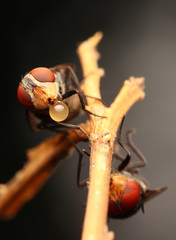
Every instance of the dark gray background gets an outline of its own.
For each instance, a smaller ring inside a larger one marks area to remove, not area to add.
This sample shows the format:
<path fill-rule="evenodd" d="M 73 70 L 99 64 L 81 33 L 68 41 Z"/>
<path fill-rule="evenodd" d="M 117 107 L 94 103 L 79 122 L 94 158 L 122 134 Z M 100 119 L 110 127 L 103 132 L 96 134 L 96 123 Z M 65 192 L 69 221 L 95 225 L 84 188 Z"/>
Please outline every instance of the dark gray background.
<path fill-rule="evenodd" d="M 171 0 L 133 1 L 127 0 L 121 1 L 117 0 L 101 1 L 30 1 L 12 1 L 1 4 L 3 15 L 1 31 L 1 59 L 3 63 L 1 70 L 1 136 L 3 143 L 1 147 L 0 174 L 0 182 L 3 183 L 9 180 L 25 163 L 25 150 L 34 146 L 52 134 L 48 132 L 34 133 L 29 129 L 25 117 L 25 112 L 18 102 L 16 95 L 16 90 L 22 75 L 33 68 L 39 66 L 53 66 L 60 63 L 71 62 L 77 64 L 78 74 L 81 79 L 81 69 L 75 51 L 77 42 L 84 40 L 99 30 L 104 31 L 104 37 L 99 47 L 102 57 L 98 64 L 105 69 L 106 74 L 101 82 L 102 96 L 107 105 L 111 103 L 125 80 L 130 76 L 144 76 L 146 80 L 146 97 L 144 101 L 138 103 L 131 109 L 126 118 L 124 130 L 133 127 L 138 128 L 135 137 L 135 141 L 148 160 L 148 166 L 140 172 L 149 181 L 151 188 L 168 185 L 168 191 L 145 205 L 145 216 L 140 212 L 133 217 L 126 220 L 109 220 L 109 228 L 115 231 L 117 239 L 126 240 L 130 238 L 147 240 L 157 238 L 161 240 L 169 239 L 174 240 L 176 236 L 176 192 L 175 181 L 176 173 L 175 145 L 176 100 L 176 2 Z M 84 214 L 87 190 L 79 190 L 75 183 L 76 179 L 77 153 L 66 159 L 56 171 L 40 192 L 31 202 L 27 204 L 16 218 L 8 222 L 0 221 L 0 239 L 8 239 L 15 238 L 29 240 L 41 239 L 45 240 L 64 239 L 80 239 Z M 85 175 L 83 177 L 87 176 L 88 170 L 84 164 Z"/>

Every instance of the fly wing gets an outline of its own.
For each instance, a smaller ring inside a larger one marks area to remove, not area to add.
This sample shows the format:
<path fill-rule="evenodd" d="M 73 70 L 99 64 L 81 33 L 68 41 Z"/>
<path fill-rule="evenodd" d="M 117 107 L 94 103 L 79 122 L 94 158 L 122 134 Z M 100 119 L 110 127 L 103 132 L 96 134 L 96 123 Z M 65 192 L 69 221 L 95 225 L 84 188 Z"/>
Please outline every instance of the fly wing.
<path fill-rule="evenodd" d="M 155 190 L 150 190 L 148 189 L 144 194 L 144 198 L 143 199 L 144 203 L 152 199 L 153 198 L 154 198 L 169 188 L 167 187 L 160 187 L 162 188 L 153 189 Z"/>
<path fill-rule="evenodd" d="M 54 72 L 56 72 L 60 79 L 63 85 L 65 85 L 65 89 L 64 93 L 70 90 L 75 88 L 75 84 L 73 84 L 73 80 L 72 82 L 70 76 L 70 71 L 75 72 L 76 68 L 77 67 L 73 64 L 68 63 L 68 64 L 57 65 L 54 67 L 49 69 L 52 70 Z M 71 69 L 69 72 L 68 68 Z"/>
<path fill-rule="evenodd" d="M 42 119 L 36 116 L 35 113 L 31 112 L 32 111 L 28 111 L 26 112 L 28 123 L 30 127 L 33 131 L 38 131 L 39 129 L 38 125 L 39 126 L 42 122 Z"/>
<path fill-rule="evenodd" d="M 62 132 L 61 127 L 61 125 L 57 124 L 59 123 L 52 120 L 48 113 L 48 112 L 47 108 L 46 110 L 40 113 L 35 112 L 28 110 L 27 113 L 27 117 L 28 123 L 31 129 L 36 132 L 42 129 L 47 129 L 51 131 L 58 132 Z M 69 119 L 69 118 L 65 121 L 63 122 L 67 122 Z"/>
<path fill-rule="evenodd" d="M 54 71 L 58 72 L 57 71 L 61 72 L 62 71 L 66 71 L 67 67 L 69 66 L 70 67 L 75 71 L 76 70 L 76 66 L 74 64 L 68 63 L 67 64 L 63 64 L 57 65 L 54 67 L 50 68 L 50 70 Z"/>

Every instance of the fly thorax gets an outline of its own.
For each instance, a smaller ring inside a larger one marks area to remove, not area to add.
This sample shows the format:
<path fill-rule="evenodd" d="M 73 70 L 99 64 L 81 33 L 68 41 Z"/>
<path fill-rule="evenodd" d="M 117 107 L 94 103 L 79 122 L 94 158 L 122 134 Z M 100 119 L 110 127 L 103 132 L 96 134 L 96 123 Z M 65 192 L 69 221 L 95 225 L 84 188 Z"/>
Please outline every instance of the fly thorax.
<path fill-rule="evenodd" d="M 64 82 L 62 77 L 60 73 L 59 72 L 55 72 L 54 74 L 55 76 L 55 80 L 58 85 L 58 93 L 62 96 L 64 93 L 65 95 L 66 89 L 65 82 Z"/>

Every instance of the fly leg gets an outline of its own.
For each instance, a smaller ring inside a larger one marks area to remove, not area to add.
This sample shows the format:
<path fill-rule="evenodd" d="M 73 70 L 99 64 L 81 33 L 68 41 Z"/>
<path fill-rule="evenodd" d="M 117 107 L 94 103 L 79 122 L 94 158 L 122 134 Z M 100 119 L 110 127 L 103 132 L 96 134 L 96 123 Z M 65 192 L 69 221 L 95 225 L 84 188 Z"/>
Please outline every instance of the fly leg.
<path fill-rule="evenodd" d="M 107 118 L 105 117 L 107 116 L 101 116 L 91 112 L 92 111 L 87 110 L 86 107 L 83 97 L 83 96 L 79 91 L 75 89 L 76 90 L 71 90 L 65 93 L 62 97 L 63 100 L 67 98 L 73 96 L 71 95 L 77 94 L 80 100 L 81 105 L 83 110 L 89 114 L 93 115 L 97 117 Z"/>
<path fill-rule="evenodd" d="M 128 167 L 129 171 L 130 170 L 141 167 L 145 166 L 147 163 L 147 161 L 144 156 L 140 151 L 134 144 L 132 140 L 132 134 L 136 133 L 135 132 L 135 129 L 132 129 L 128 130 L 126 134 L 127 142 L 130 147 L 136 155 L 141 161 L 139 162 L 130 163 Z"/>
<path fill-rule="evenodd" d="M 79 126 L 72 124 L 66 123 L 62 123 L 58 122 L 59 125 L 65 127 L 73 129 L 80 130 L 88 139 L 89 140 L 90 140 L 89 135 Z"/>
<path fill-rule="evenodd" d="M 126 136 L 128 146 L 129 146 L 136 155 L 141 161 L 139 162 L 130 163 L 131 155 L 131 154 L 127 148 L 121 141 L 121 133 L 124 120 L 124 117 L 121 123 L 118 135 L 117 141 L 124 150 L 126 151 L 127 155 L 125 159 L 119 155 L 119 154 L 115 152 L 114 157 L 115 155 L 115 158 L 120 160 L 121 162 L 121 163 L 118 168 L 119 171 L 123 170 L 126 166 L 128 171 L 137 172 L 136 168 L 142 167 L 146 165 L 147 163 L 147 161 L 143 155 L 139 150 L 134 144 L 132 140 L 132 134 L 136 133 L 135 132 L 135 129 L 131 129 L 127 131 Z"/>
<path fill-rule="evenodd" d="M 94 96 L 84 95 L 84 94 L 81 89 L 79 81 L 73 69 L 69 66 L 68 66 L 66 70 L 66 79 L 69 79 L 67 80 L 72 81 L 76 89 L 74 90 L 67 91 L 63 96 L 63 99 L 67 98 L 75 94 L 77 94 L 80 100 L 81 105 L 83 110 L 88 113 L 95 116 L 100 117 L 107 118 L 104 116 L 100 116 L 94 113 L 93 113 L 86 109 L 86 106 L 84 100 L 84 96 L 91 98 L 93 98 L 102 102 L 103 101 L 99 98 L 93 97 Z"/>
<path fill-rule="evenodd" d="M 76 143 L 69 138 L 68 139 L 72 144 L 75 148 L 77 152 L 79 157 L 78 159 L 77 174 L 76 182 L 78 187 L 81 188 L 87 185 L 88 179 L 86 179 L 82 181 L 80 181 L 81 171 L 83 159 L 83 157 L 85 154 L 90 157 L 90 155 L 87 151 L 86 149 L 80 149 L 76 144 Z M 72 129 L 76 135 L 78 135 L 79 138 L 79 134 L 78 134 Z"/>
<path fill-rule="evenodd" d="M 56 124 L 52 124 L 49 122 L 46 121 L 41 123 L 36 127 L 39 129 L 47 129 L 51 131 L 58 132 L 66 132 L 61 128 L 63 127 L 67 128 L 71 128 L 75 133 L 76 134 L 78 135 L 74 129 L 79 130 L 86 136 L 88 140 L 90 140 L 89 136 L 80 126 L 72 124 L 61 122 L 56 122 Z"/>
<path fill-rule="evenodd" d="M 78 79 L 76 73 L 75 75 L 75 71 L 71 68 L 73 67 L 67 66 L 66 73 L 66 75 L 70 75 L 69 74 L 71 75 L 70 79 L 73 83 L 78 91 L 79 91 L 81 95 L 87 97 L 95 99 L 99 101 L 100 101 L 105 105 L 102 99 L 95 97 L 87 95 L 84 94 L 80 86 L 80 83 Z"/>
<path fill-rule="evenodd" d="M 105 105 L 104 101 L 100 98 L 94 97 L 95 96 L 90 96 L 86 94 L 84 94 L 85 97 L 94 99 L 99 101 L 103 103 L 103 105 Z"/>
<path fill-rule="evenodd" d="M 87 151 L 86 149 L 82 149 L 82 151 L 80 151 L 80 149 L 76 146 L 75 146 L 77 150 L 79 157 L 78 161 L 77 174 L 77 185 L 80 189 L 81 188 L 87 185 L 88 181 L 88 178 L 82 181 L 80 181 L 81 172 L 83 157 L 83 153 L 89 156 L 91 155 L 87 152 Z"/>
<path fill-rule="evenodd" d="M 88 179 L 86 179 L 82 181 L 80 181 L 81 169 L 82 165 L 83 157 L 85 154 L 90 157 L 90 155 L 87 151 L 86 149 L 80 149 L 73 140 L 70 139 L 67 135 L 67 132 L 63 130 L 61 131 L 66 134 L 66 135 L 65 135 L 69 142 L 70 141 L 71 143 L 75 148 L 79 156 L 78 161 L 77 173 L 77 177 L 76 182 L 78 187 L 81 188 L 87 185 Z M 75 131 L 74 130 L 73 128 L 72 130 L 79 138 L 79 134 Z"/>
<path fill-rule="evenodd" d="M 118 134 L 117 141 L 119 144 L 124 150 L 127 154 L 128 155 L 124 158 L 126 159 L 121 158 L 120 156 L 116 155 L 116 158 L 118 158 L 122 161 L 118 167 L 118 171 L 120 171 L 124 170 L 124 169 L 129 163 L 131 158 L 131 154 L 124 143 L 121 142 L 121 135 L 123 124 L 125 117 L 121 120 L 123 121 L 121 122 Z"/>

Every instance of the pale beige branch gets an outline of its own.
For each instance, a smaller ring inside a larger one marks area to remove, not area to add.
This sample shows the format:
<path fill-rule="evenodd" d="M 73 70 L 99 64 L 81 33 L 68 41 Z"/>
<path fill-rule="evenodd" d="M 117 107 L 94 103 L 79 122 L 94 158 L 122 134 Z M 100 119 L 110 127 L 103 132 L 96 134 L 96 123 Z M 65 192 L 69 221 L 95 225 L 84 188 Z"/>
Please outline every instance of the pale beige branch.
<path fill-rule="evenodd" d="M 107 221 L 108 202 L 109 194 L 109 184 L 111 169 L 111 165 L 114 141 L 118 127 L 123 117 L 135 102 L 144 98 L 144 94 L 143 90 L 144 86 L 144 79 L 131 77 L 130 79 L 125 81 L 123 87 L 113 103 L 111 104 L 110 108 L 105 107 L 101 102 L 87 98 L 89 110 L 101 116 L 105 116 L 108 118 L 105 118 L 90 116 L 90 135 L 91 153 L 90 160 L 89 189 L 82 236 L 82 240 L 106 240 L 113 239 L 115 235 L 111 232 L 108 232 Z M 98 32 L 92 37 L 80 45 L 77 51 L 82 65 L 83 73 L 86 77 L 82 88 L 85 93 L 90 96 L 100 97 L 100 78 L 103 74 L 103 72 L 98 66 L 97 62 L 99 54 L 97 52 L 96 47 L 102 37 L 102 33 Z"/>

